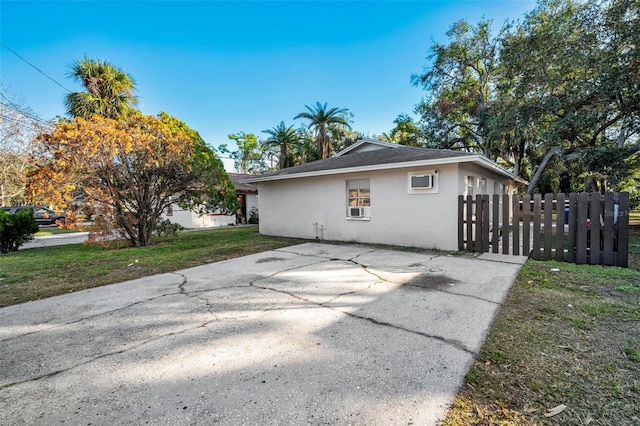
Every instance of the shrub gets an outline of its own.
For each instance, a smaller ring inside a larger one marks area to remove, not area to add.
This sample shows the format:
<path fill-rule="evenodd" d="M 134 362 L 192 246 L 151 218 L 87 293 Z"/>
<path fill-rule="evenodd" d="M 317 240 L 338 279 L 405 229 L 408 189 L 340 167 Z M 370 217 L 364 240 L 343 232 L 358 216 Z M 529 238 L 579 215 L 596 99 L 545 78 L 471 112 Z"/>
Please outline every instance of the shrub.
<path fill-rule="evenodd" d="M 248 222 L 250 224 L 258 224 L 259 222 L 259 212 L 257 208 L 255 207 L 253 207 L 250 209 Z"/>
<path fill-rule="evenodd" d="M 169 219 L 165 219 L 157 223 L 154 231 L 155 235 L 160 236 L 167 236 L 171 235 L 176 236 L 178 232 L 184 229 L 181 225 L 176 223 L 172 223 Z"/>
<path fill-rule="evenodd" d="M 33 217 L 33 210 L 27 209 L 12 215 L 3 210 L 0 210 L 0 253 L 6 253 L 18 250 L 21 245 L 33 239 L 33 235 L 40 229 Z"/>

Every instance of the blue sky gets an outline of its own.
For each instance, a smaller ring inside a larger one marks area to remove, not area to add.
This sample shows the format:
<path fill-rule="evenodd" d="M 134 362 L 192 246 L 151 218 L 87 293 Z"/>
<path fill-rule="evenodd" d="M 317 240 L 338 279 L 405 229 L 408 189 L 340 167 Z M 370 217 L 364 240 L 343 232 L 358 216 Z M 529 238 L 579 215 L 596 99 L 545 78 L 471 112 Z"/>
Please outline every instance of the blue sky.
<path fill-rule="evenodd" d="M 281 123 L 303 125 L 294 116 L 317 101 L 353 112 L 353 129 L 372 135 L 389 131 L 399 113 L 410 113 L 423 94 L 422 90 L 409 84 L 411 75 L 420 72 L 427 63 L 428 50 L 433 41 L 446 41 L 445 33 L 454 22 L 463 18 L 474 24 L 484 17 L 493 19 L 496 30 L 506 19 L 518 19 L 536 6 L 532 0 L 386 1 L 287 1 L 283 2 L 203 1 L 190 2 L 158 1 L 99 1 L 39 2 L 2 0 L 0 4 L 1 41 L 70 91 L 78 91 L 82 88 L 67 77 L 70 64 L 84 56 L 109 61 L 133 76 L 137 83 L 140 108 L 147 115 L 164 111 L 184 121 L 214 147 L 229 142 L 228 134 L 242 131 L 263 137 L 262 131 Z M 1 77 L 15 94 L 40 117 L 47 119 L 64 114 L 63 98 L 67 92 L 5 48 L 0 46 Z"/>

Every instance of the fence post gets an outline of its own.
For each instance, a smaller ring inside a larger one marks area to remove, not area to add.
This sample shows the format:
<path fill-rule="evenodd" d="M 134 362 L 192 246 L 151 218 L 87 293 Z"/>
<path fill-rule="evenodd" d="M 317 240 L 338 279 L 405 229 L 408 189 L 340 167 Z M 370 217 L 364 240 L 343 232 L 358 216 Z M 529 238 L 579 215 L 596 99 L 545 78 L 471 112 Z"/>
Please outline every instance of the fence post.
<path fill-rule="evenodd" d="M 601 250 L 600 246 L 601 242 L 601 224 L 602 202 L 600 193 L 596 192 L 591 193 L 590 216 L 591 220 L 589 234 L 590 232 L 590 241 L 589 250 L 590 264 L 601 264 Z"/>
<path fill-rule="evenodd" d="M 552 228 L 553 198 L 553 193 L 546 193 L 544 197 L 544 253 L 543 260 L 552 260 Z"/>
<path fill-rule="evenodd" d="M 523 255 L 528 256 L 531 254 L 530 242 L 531 234 L 530 224 L 531 216 L 531 198 L 530 194 L 525 194 L 523 198 L 522 206 L 523 224 L 523 231 L 522 235 L 523 243 Z"/>
<path fill-rule="evenodd" d="M 541 204 L 541 194 L 537 193 L 534 195 L 533 218 L 533 244 L 531 257 L 536 260 L 540 260 L 540 232 Z"/>
<path fill-rule="evenodd" d="M 557 193 L 556 212 L 556 253 L 555 257 L 556 261 L 562 262 L 564 259 L 564 232 L 565 212 L 564 208 L 565 200 L 565 193 Z"/>

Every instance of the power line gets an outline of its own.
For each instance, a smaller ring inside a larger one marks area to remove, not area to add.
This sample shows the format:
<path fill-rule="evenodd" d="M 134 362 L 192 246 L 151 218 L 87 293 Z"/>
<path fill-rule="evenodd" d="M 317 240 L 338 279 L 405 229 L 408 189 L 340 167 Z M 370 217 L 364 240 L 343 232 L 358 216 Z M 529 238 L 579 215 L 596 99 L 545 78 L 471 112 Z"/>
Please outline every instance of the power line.
<path fill-rule="evenodd" d="M 50 126 L 50 123 L 36 116 L 21 109 L 20 107 L 15 104 L 1 92 L 0 91 L 0 96 L 5 99 L 6 103 L 2 103 L 3 105 L 8 106 L 12 108 L 20 113 L 25 116 L 43 125 Z"/>
<path fill-rule="evenodd" d="M 8 50 L 14 54 L 23 61 L 27 64 L 32 67 L 44 76 L 59 86 L 63 89 L 70 93 L 72 93 L 72 91 L 68 89 L 51 77 L 45 73 L 36 66 L 31 63 L 28 61 L 15 51 L 9 47 L 1 41 L 0 40 L 0 45 L 1 45 Z"/>

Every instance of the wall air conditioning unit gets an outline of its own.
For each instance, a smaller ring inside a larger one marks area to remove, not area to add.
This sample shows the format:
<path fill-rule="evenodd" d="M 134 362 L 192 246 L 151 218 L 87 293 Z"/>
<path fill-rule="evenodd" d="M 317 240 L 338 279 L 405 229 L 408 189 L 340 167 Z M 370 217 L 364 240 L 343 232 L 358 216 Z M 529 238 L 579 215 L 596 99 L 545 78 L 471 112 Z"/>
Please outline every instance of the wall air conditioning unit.
<path fill-rule="evenodd" d="M 410 189 L 429 189 L 433 188 L 433 174 L 424 174 L 422 175 L 411 175 L 410 180 Z"/>
<path fill-rule="evenodd" d="M 362 207 L 349 207 L 349 217 L 364 217 L 364 208 Z"/>

